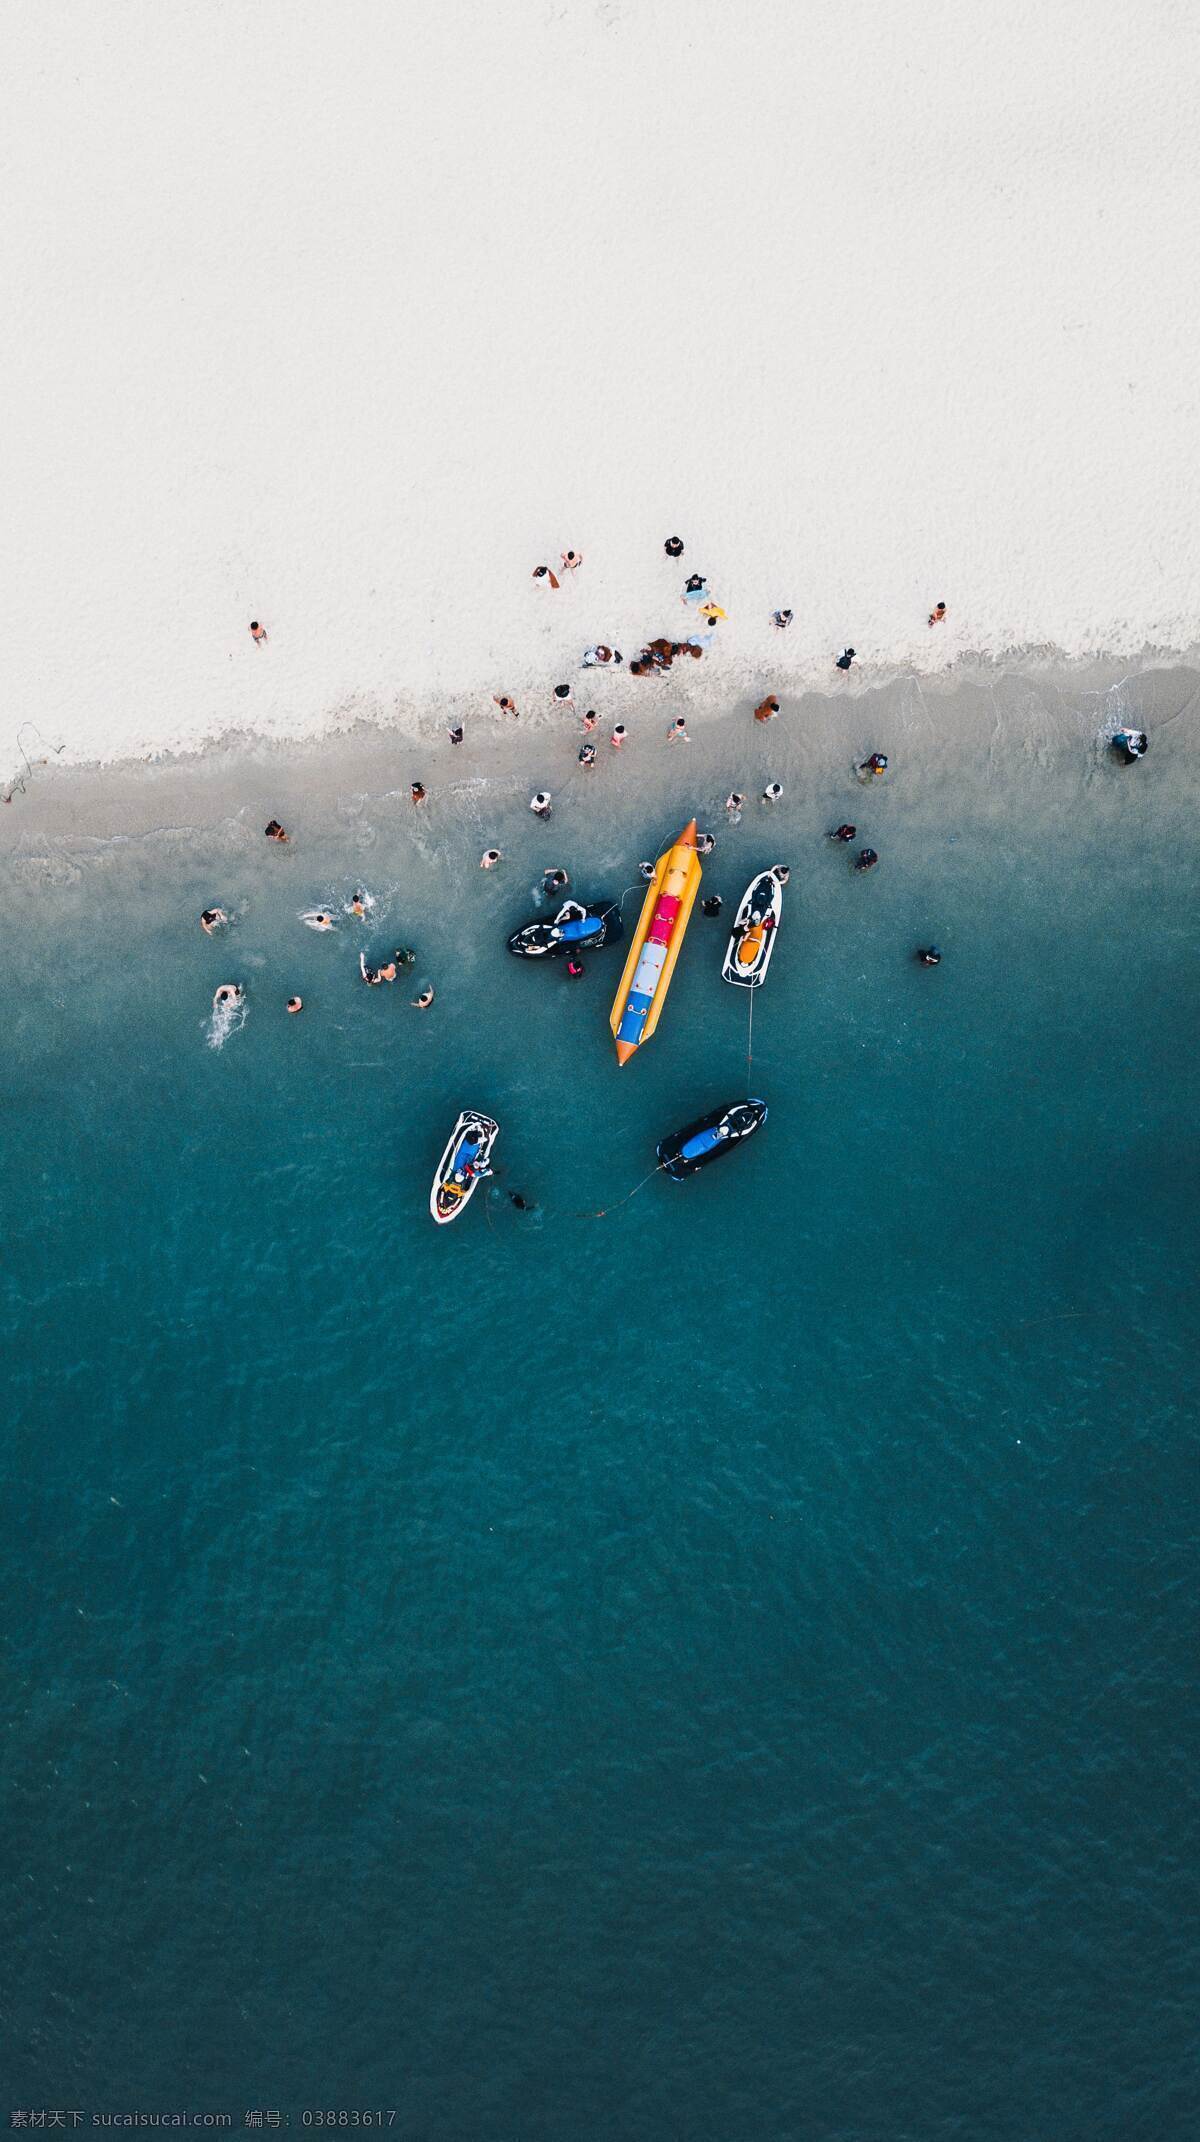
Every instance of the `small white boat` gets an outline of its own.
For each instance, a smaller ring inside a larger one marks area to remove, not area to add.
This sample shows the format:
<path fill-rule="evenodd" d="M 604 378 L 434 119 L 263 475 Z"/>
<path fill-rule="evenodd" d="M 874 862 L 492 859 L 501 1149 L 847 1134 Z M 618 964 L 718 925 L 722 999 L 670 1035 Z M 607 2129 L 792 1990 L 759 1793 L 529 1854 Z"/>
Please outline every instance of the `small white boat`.
<path fill-rule="evenodd" d="M 492 1174 L 490 1158 L 499 1127 L 494 1120 L 478 1111 L 468 1109 L 460 1113 L 435 1174 L 430 1194 L 430 1213 L 439 1225 L 447 1224 L 457 1218 L 469 1201 L 479 1180 Z"/>
<path fill-rule="evenodd" d="M 722 970 L 723 979 L 737 986 L 756 988 L 765 980 L 781 919 L 783 888 L 777 866 L 755 878 L 747 889 L 738 909 L 729 941 Z"/>

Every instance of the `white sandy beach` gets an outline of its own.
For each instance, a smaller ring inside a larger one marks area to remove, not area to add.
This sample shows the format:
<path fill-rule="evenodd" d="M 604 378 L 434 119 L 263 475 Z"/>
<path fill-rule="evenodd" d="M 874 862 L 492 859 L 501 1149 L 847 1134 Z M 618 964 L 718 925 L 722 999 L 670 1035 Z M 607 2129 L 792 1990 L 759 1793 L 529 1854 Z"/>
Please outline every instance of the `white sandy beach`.
<path fill-rule="evenodd" d="M 1197 200 L 1198 23 L 1174 0 L 997 6 L 660 4 L 384 6 L 127 4 L 101 9 L 4 10 L 6 540 L 0 771 L 61 745 L 63 762 L 154 755 L 237 731 L 302 738 L 360 716 L 413 723 L 425 694 L 493 723 L 492 690 L 509 689 L 535 718 L 597 637 L 633 653 L 649 634 L 682 630 L 679 585 L 696 568 L 729 614 L 702 674 L 717 699 L 764 672 L 786 687 L 832 682 L 831 657 L 851 639 L 869 677 L 1031 649 L 1138 660 L 1200 643 L 1200 580 L 1192 494 L 1200 434 L 1191 317 Z M 530 574 L 573 544 L 585 564 L 555 595 Z M 605 705 L 638 703 L 638 683 L 604 677 Z M 788 635 L 768 623 L 778 604 L 795 609 Z M 939 596 L 951 615 L 933 632 L 924 619 Z M 661 547 L 676 532 L 687 546 L 678 566 Z"/>

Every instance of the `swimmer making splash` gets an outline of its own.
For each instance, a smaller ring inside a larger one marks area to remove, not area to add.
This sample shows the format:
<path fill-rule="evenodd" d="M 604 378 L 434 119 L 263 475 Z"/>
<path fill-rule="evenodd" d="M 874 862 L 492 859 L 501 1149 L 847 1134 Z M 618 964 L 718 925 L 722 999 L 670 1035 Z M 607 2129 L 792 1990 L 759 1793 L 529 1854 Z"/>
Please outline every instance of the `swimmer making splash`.
<path fill-rule="evenodd" d="M 299 917 L 303 924 L 311 929 L 318 931 L 330 931 L 336 927 L 333 916 L 326 910 L 303 911 Z"/>

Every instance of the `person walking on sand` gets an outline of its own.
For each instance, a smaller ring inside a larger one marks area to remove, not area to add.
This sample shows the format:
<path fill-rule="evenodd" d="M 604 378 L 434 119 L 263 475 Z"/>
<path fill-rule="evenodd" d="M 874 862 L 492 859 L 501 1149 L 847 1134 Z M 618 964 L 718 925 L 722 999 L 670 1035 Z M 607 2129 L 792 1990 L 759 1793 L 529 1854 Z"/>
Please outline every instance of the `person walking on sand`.
<path fill-rule="evenodd" d="M 595 745 L 589 742 L 581 746 L 578 753 L 578 762 L 584 770 L 591 770 L 595 768 L 597 755 Z"/>
<path fill-rule="evenodd" d="M 620 652 L 604 643 L 598 643 L 585 649 L 580 666 L 588 667 L 597 666 L 613 666 L 622 664 L 623 658 Z"/>
<path fill-rule="evenodd" d="M 777 697 L 769 694 L 754 710 L 754 719 L 759 722 L 767 722 L 779 715 L 780 703 Z"/>
<path fill-rule="evenodd" d="M 764 788 L 761 799 L 765 804 L 772 805 L 776 804 L 782 795 L 782 786 L 778 781 L 773 781 Z"/>
<path fill-rule="evenodd" d="M 412 803 L 418 806 L 423 804 L 427 799 L 427 789 L 421 781 L 415 781 L 410 784 L 410 794 Z"/>
<path fill-rule="evenodd" d="M 561 561 L 564 571 L 574 571 L 582 564 L 582 554 L 571 549 L 561 553 Z"/>
<path fill-rule="evenodd" d="M 228 919 L 226 912 L 220 908 L 212 908 L 203 911 L 200 917 L 200 926 L 206 935 L 211 935 L 226 924 Z"/>
<path fill-rule="evenodd" d="M 622 749 L 626 740 L 627 734 L 626 726 L 622 723 L 616 723 L 610 737 L 610 744 L 613 749 L 618 751 Z"/>
<path fill-rule="evenodd" d="M 465 730 L 463 724 L 457 724 L 448 731 L 450 743 L 454 746 L 462 745 L 464 741 Z"/>
<path fill-rule="evenodd" d="M 595 709 L 589 709 L 582 715 L 582 726 L 585 733 L 590 733 L 596 726 L 598 717 Z"/>
<path fill-rule="evenodd" d="M 572 695 L 571 687 L 569 683 L 554 686 L 554 698 L 564 704 L 570 702 Z"/>
<path fill-rule="evenodd" d="M 264 830 L 266 838 L 281 844 L 286 844 L 289 840 L 289 836 L 277 819 L 271 818 Z"/>
<path fill-rule="evenodd" d="M 249 625 L 249 630 L 253 640 L 258 646 L 267 642 L 268 635 L 264 626 L 258 620 L 252 620 Z"/>
<path fill-rule="evenodd" d="M 848 672 L 856 656 L 856 650 L 851 646 L 846 646 L 836 660 L 836 666 L 841 670 Z"/>
<path fill-rule="evenodd" d="M 691 740 L 687 732 L 685 719 L 682 715 L 676 718 L 668 732 L 668 742 L 682 742 L 690 744 Z"/>
<path fill-rule="evenodd" d="M 772 623 L 779 629 L 786 629 L 791 624 L 793 617 L 793 611 L 789 608 L 777 610 L 772 614 Z"/>
<path fill-rule="evenodd" d="M 488 848 L 481 857 L 480 868 L 486 871 L 493 869 L 503 857 L 499 848 Z"/>
<path fill-rule="evenodd" d="M 551 589 L 557 590 L 560 585 L 559 579 L 547 565 L 541 565 L 533 570 L 532 576 L 536 579 L 546 579 Z"/>
<path fill-rule="evenodd" d="M 518 710 L 512 698 L 508 694 L 502 695 L 493 695 L 493 700 L 503 712 L 516 718 L 518 717 Z"/>
<path fill-rule="evenodd" d="M 939 600 L 928 618 L 928 625 L 931 627 L 945 620 L 947 613 L 947 608 L 944 601 Z"/>
<path fill-rule="evenodd" d="M 677 536 L 673 536 L 665 540 L 664 545 L 665 554 L 670 558 L 675 559 L 683 555 L 684 549 L 683 541 Z"/>

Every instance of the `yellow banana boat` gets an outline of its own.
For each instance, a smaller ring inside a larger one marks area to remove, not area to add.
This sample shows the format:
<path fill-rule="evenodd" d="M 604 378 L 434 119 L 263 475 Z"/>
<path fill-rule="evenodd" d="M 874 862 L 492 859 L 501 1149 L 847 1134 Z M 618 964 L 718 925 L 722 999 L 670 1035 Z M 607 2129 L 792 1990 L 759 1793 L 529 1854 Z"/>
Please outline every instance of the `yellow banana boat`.
<path fill-rule="evenodd" d="M 624 1064 L 640 1045 L 655 1032 L 702 877 L 702 868 L 696 848 L 696 822 L 693 818 L 659 860 L 647 891 L 610 1017 L 619 1064 Z"/>

